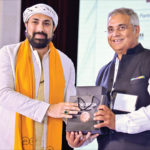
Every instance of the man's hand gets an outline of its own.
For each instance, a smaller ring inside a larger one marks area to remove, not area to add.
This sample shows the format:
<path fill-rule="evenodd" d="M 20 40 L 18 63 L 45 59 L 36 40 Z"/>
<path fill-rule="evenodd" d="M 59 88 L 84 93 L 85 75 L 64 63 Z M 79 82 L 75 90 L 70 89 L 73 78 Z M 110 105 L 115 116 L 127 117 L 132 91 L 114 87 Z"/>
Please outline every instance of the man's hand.
<path fill-rule="evenodd" d="M 51 104 L 47 111 L 47 115 L 50 117 L 57 118 L 72 118 L 73 113 L 74 114 L 78 114 L 78 110 L 79 111 L 81 110 L 79 109 L 77 104 L 75 103 L 63 102 L 65 103 Z"/>
<path fill-rule="evenodd" d="M 76 148 L 82 146 L 85 141 L 94 139 L 95 138 L 100 134 L 96 134 L 92 135 L 91 134 L 89 131 L 86 135 L 83 135 L 81 131 L 77 132 L 66 132 L 66 138 L 68 142 L 68 143 L 71 147 Z"/>
<path fill-rule="evenodd" d="M 107 106 L 103 105 L 99 105 L 98 110 L 94 115 L 94 120 L 96 120 L 103 121 L 100 123 L 93 126 L 96 128 L 107 127 L 111 129 L 115 129 L 115 115 Z"/>

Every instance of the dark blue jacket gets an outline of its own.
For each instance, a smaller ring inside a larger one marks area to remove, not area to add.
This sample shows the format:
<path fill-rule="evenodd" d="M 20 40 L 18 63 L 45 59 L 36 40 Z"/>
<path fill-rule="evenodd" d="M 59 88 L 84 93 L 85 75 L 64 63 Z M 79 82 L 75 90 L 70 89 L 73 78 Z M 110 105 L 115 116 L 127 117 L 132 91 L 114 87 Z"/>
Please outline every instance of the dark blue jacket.
<path fill-rule="evenodd" d="M 138 96 L 138 100 L 136 105 L 136 109 L 138 109 L 143 106 L 146 106 L 150 104 L 150 96 L 147 90 L 148 86 L 148 81 L 150 77 L 150 50 L 144 49 L 140 43 L 136 47 L 128 50 L 126 55 L 123 55 L 121 61 L 120 61 L 117 75 L 115 84 L 114 85 L 114 91 L 116 92 L 130 94 L 136 95 Z M 114 131 L 110 131 L 109 134 L 105 135 L 101 135 L 97 138 L 99 146 L 99 150 L 150 150 L 150 131 L 146 131 L 141 133 L 135 134 L 131 134 L 121 133 Z M 96 85 L 99 85 L 105 87 L 107 92 L 107 95 L 111 95 L 110 94 L 112 87 L 114 75 L 115 61 L 115 60 L 117 56 L 116 53 L 112 61 L 102 68 L 99 73 L 97 78 Z M 143 79 L 135 80 L 130 80 L 139 76 L 144 76 L 144 78 Z"/>

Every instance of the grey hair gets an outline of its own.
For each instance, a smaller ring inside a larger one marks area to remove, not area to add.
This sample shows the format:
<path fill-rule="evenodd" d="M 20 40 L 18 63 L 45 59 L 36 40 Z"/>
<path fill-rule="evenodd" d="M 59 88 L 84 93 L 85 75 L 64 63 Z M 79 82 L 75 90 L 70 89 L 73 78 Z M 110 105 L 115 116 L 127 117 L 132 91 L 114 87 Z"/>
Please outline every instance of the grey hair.
<path fill-rule="evenodd" d="M 135 13 L 132 9 L 126 8 L 119 8 L 117 9 L 116 9 L 109 13 L 108 18 L 109 20 L 109 16 L 110 17 L 114 15 L 119 14 L 128 15 L 130 18 L 130 23 L 134 26 L 139 26 L 139 19 L 137 13 Z"/>

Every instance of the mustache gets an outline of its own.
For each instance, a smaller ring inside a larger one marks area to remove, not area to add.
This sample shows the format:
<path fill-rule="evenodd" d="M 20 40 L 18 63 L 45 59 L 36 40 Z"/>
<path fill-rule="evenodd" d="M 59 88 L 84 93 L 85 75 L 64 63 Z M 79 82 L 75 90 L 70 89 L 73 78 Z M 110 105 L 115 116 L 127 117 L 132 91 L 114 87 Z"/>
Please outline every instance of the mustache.
<path fill-rule="evenodd" d="M 36 34 L 44 35 L 45 37 L 46 38 L 47 38 L 47 34 L 43 32 L 34 32 L 33 35 L 34 38 Z"/>

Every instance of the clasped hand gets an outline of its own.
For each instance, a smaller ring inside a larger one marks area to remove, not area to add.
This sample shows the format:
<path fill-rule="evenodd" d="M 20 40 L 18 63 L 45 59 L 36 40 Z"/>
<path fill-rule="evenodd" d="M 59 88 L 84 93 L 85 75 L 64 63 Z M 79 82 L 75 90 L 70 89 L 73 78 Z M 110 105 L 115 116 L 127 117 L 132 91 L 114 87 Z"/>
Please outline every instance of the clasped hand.
<path fill-rule="evenodd" d="M 106 105 L 100 105 L 98 106 L 98 110 L 94 115 L 94 120 L 96 121 L 100 121 L 102 122 L 93 126 L 96 128 L 107 127 L 111 129 L 115 129 L 115 114 L 111 111 L 113 110 L 109 109 Z"/>
<path fill-rule="evenodd" d="M 66 132 L 66 138 L 68 142 L 69 145 L 74 148 L 77 147 L 78 147 L 82 146 L 85 141 L 89 140 L 90 141 L 96 138 L 99 134 L 90 135 L 92 134 L 89 132 L 85 135 L 83 135 L 81 131 L 78 132 Z"/>
<path fill-rule="evenodd" d="M 101 121 L 101 123 L 95 124 L 94 127 L 96 128 L 107 127 L 111 129 L 115 129 L 115 115 L 107 106 L 103 105 L 99 105 L 98 107 L 98 111 L 94 114 L 94 118 L 92 118 L 96 121 Z M 99 134 L 90 135 L 92 134 L 89 131 L 88 134 L 84 135 L 83 135 L 81 131 L 79 132 L 66 132 L 66 138 L 68 142 L 68 144 L 72 147 L 78 147 L 82 146 L 85 141 L 90 140 L 96 138 Z"/>
<path fill-rule="evenodd" d="M 78 114 L 78 111 L 80 111 L 79 107 L 78 109 L 78 104 L 69 102 L 63 102 L 61 103 L 55 104 L 51 104 L 47 111 L 47 115 L 50 117 L 57 118 L 72 118 L 73 113 L 74 114 Z"/>

